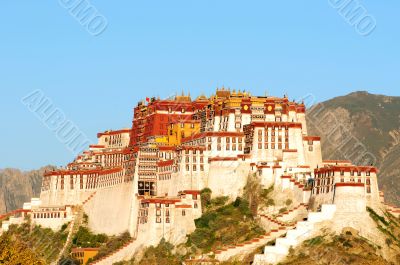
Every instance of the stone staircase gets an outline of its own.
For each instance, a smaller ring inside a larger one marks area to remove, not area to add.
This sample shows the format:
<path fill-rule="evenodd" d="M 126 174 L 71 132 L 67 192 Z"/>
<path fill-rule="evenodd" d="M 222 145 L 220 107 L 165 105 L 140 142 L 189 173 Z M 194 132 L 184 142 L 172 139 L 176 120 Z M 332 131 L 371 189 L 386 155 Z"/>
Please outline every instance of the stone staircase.
<path fill-rule="evenodd" d="M 267 215 L 261 214 L 259 216 L 260 220 L 260 224 L 263 228 L 267 230 L 271 229 L 275 229 L 280 227 L 284 227 L 294 225 L 294 223 L 292 222 L 282 222 L 276 219 L 275 217 Z"/>
<path fill-rule="evenodd" d="M 253 265 L 257 265 L 276 264 L 283 260 L 287 256 L 289 252 L 290 247 L 295 247 L 308 238 L 313 234 L 315 224 L 321 222 L 326 221 L 332 219 L 335 213 L 336 209 L 336 205 L 330 205 L 326 204 L 322 205 L 321 212 L 310 212 L 308 215 L 307 221 L 303 221 L 297 222 L 295 228 L 287 231 L 286 236 L 281 238 L 277 238 L 274 246 L 266 246 L 264 249 L 264 253 L 255 255 Z"/>
<path fill-rule="evenodd" d="M 100 259 L 89 264 L 92 265 L 107 265 L 126 260 L 130 259 L 132 256 L 136 251 L 140 245 L 138 241 L 137 243 L 137 239 L 139 228 L 139 220 L 136 225 L 136 228 L 134 237 L 120 248 Z"/>
<path fill-rule="evenodd" d="M 78 231 L 80 226 L 81 226 L 83 218 L 83 213 L 84 215 L 83 208 L 80 206 L 76 206 L 75 210 L 74 217 L 69 225 L 69 230 L 66 242 L 65 243 L 57 258 L 55 263 L 52 264 L 57 264 L 63 257 L 66 251 L 69 249 L 72 244 L 72 239 L 74 234 Z"/>
<path fill-rule="evenodd" d="M 259 215 L 260 218 L 268 221 L 266 222 L 262 222 L 262 226 L 266 229 L 271 229 L 270 231 L 263 235 L 240 244 L 233 245 L 214 251 L 215 259 L 219 261 L 226 261 L 232 258 L 240 258 L 245 255 L 254 251 L 258 248 L 264 246 L 268 243 L 281 236 L 295 227 L 296 222 L 284 222 L 277 219 L 278 218 L 282 218 L 291 214 L 301 210 L 306 210 L 307 205 L 302 203 L 292 209 L 280 214 L 275 217 L 262 214 Z"/>
<path fill-rule="evenodd" d="M 87 199 L 82 202 L 82 206 L 89 202 L 96 194 L 96 191 L 92 193 Z"/>
<path fill-rule="evenodd" d="M 57 264 L 63 257 L 66 253 L 65 252 L 69 249 L 72 244 L 72 239 L 73 237 L 79 229 L 80 226 L 82 225 L 84 212 L 83 210 L 83 206 L 93 198 L 96 193 L 97 192 L 93 192 L 87 199 L 82 202 L 82 205 L 79 205 L 75 206 L 74 211 L 74 216 L 71 222 L 68 227 L 69 230 L 66 242 L 65 243 L 56 260 L 57 261 L 51 264 Z"/>
<path fill-rule="evenodd" d="M 94 262 L 90 263 L 90 265 L 110 265 L 116 262 L 117 262 L 131 258 L 132 254 L 136 252 L 137 246 L 135 237 L 128 242 L 122 246 L 122 247 L 106 256 Z"/>
<path fill-rule="evenodd" d="M 271 214 L 272 213 L 267 214 L 265 213 L 259 214 L 260 217 L 269 219 L 272 222 L 274 222 L 280 225 L 284 224 L 285 223 L 289 223 L 294 220 L 299 218 L 300 217 L 303 211 L 303 214 L 307 212 L 307 210 L 308 204 L 302 203 L 299 204 L 291 209 L 281 213 Z"/>
<path fill-rule="evenodd" d="M 308 204 L 300 203 L 300 204 L 293 208 L 282 213 L 276 214 L 275 215 L 271 214 L 259 214 L 260 220 L 261 218 L 261 223 L 264 228 L 268 228 L 271 224 L 273 227 L 280 226 L 291 226 L 295 224 L 299 218 L 302 219 L 304 218 L 302 217 L 306 217 Z"/>
<path fill-rule="evenodd" d="M 262 222 L 264 228 L 270 229 L 272 226 L 272 229 L 267 233 L 261 236 L 248 241 L 243 243 L 225 247 L 225 248 L 214 251 L 216 261 L 226 261 L 232 258 L 238 258 L 254 251 L 258 248 L 264 246 L 269 242 L 280 237 L 292 229 L 296 227 L 296 221 L 288 222 L 281 221 L 280 219 L 289 219 L 286 217 L 297 217 L 299 212 L 303 210 L 306 211 L 308 204 L 301 203 L 292 209 L 280 214 L 276 215 L 276 217 L 263 214 L 261 214 L 258 216 L 268 222 Z"/>
<path fill-rule="evenodd" d="M 215 259 L 221 262 L 226 261 L 232 258 L 238 258 L 254 251 L 258 248 L 265 245 L 269 242 L 285 234 L 289 230 L 294 227 L 288 226 L 281 226 L 277 229 L 273 229 L 269 232 L 259 237 L 250 240 L 243 243 L 225 247 L 225 248 L 214 251 Z"/>
<path fill-rule="evenodd" d="M 275 219 L 281 222 L 289 222 L 293 220 L 300 218 L 298 217 L 303 217 L 307 212 L 308 204 L 302 203 L 300 203 L 300 204 L 293 208 L 277 215 Z"/>

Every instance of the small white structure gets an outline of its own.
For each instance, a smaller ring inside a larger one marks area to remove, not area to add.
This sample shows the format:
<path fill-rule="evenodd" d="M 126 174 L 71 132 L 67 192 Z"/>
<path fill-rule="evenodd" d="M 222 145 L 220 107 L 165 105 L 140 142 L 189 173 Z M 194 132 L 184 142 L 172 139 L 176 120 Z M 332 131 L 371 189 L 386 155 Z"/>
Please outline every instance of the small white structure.
<path fill-rule="evenodd" d="M 256 265 L 277 264 L 281 261 L 288 255 L 290 247 L 295 247 L 305 240 L 311 237 L 314 232 L 314 228 L 315 224 L 324 221 L 331 220 L 334 216 L 336 209 L 336 205 L 322 205 L 321 212 L 310 212 L 308 215 L 307 221 L 301 221 L 296 224 L 296 228 L 288 231 L 285 237 L 276 239 L 276 242 L 274 246 L 266 246 L 264 249 L 264 254 L 257 254 L 255 255 L 253 264 Z"/>

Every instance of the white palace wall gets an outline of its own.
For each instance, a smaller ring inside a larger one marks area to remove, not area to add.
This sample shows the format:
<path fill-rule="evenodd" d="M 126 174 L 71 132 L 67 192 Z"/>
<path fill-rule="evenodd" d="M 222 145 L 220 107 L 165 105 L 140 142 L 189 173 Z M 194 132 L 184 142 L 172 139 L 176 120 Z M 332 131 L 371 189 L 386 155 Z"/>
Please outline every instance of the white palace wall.
<path fill-rule="evenodd" d="M 131 212 L 132 204 L 137 202 L 134 196 L 134 182 L 128 182 L 119 184 L 113 187 L 98 189 L 96 193 L 88 203 L 84 205 L 84 211 L 89 217 L 89 227 L 96 233 L 104 233 L 110 235 L 114 235 L 129 231 L 130 216 Z"/>
<path fill-rule="evenodd" d="M 304 145 L 305 160 L 305 164 L 310 166 L 311 168 L 315 168 L 319 165 L 322 165 L 322 157 L 321 144 L 320 140 L 314 140 L 310 146 L 307 141 L 303 141 Z"/>
<path fill-rule="evenodd" d="M 242 193 L 243 189 L 247 182 L 247 178 L 249 173 L 251 169 L 249 164 L 238 160 L 234 161 L 210 161 L 210 169 L 209 173 L 208 186 L 212 191 L 212 197 L 221 196 L 228 196 L 233 199 L 234 199 Z"/>
<path fill-rule="evenodd" d="M 40 199 L 43 205 L 57 206 L 60 205 L 73 205 L 80 204 L 90 196 L 93 192 L 93 190 L 68 189 L 66 184 L 66 189 L 62 190 L 53 188 L 45 191 L 41 191 L 40 195 Z"/>
<path fill-rule="evenodd" d="M 345 183 L 337 183 L 335 187 L 334 203 L 336 207 L 338 213 L 342 212 L 343 213 L 359 213 L 366 212 L 366 207 L 365 192 L 364 185 L 358 185 L 358 186 Z"/>

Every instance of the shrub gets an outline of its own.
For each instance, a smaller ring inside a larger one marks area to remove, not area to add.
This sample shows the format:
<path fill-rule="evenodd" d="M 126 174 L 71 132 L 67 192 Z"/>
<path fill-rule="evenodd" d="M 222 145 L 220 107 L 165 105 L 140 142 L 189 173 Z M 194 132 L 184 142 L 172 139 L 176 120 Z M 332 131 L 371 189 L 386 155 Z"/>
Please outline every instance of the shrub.
<path fill-rule="evenodd" d="M 68 227 L 68 223 L 66 223 L 62 225 L 60 231 L 61 232 L 66 231 L 64 230 Z"/>
<path fill-rule="evenodd" d="M 344 242 L 343 241 L 343 246 L 347 248 L 350 248 L 354 246 L 347 240 Z"/>
<path fill-rule="evenodd" d="M 174 249 L 174 246 L 168 242 L 166 242 L 164 238 L 161 241 L 156 247 L 152 246 L 146 249 L 142 259 L 139 263 L 139 265 L 157 265 L 161 264 L 176 265 L 180 265 L 182 261 L 181 260 L 178 256 L 172 254 L 172 250 Z"/>
<path fill-rule="evenodd" d="M 121 234 L 121 235 L 108 238 L 107 236 L 102 235 L 103 243 L 106 242 L 100 246 L 98 254 L 95 256 L 93 260 L 97 260 L 119 249 L 125 244 L 131 240 L 130 234 L 127 232 L 125 232 Z"/>
<path fill-rule="evenodd" d="M 93 234 L 88 228 L 81 226 L 75 235 L 72 241 L 74 246 L 77 247 L 99 247 L 103 244 L 107 242 L 108 238 L 108 236 L 104 234 Z"/>
<path fill-rule="evenodd" d="M 229 197 L 227 196 L 219 196 L 221 197 L 217 197 L 213 199 L 212 199 L 210 204 L 214 207 L 222 206 L 226 204 L 225 203 L 229 200 Z"/>
<path fill-rule="evenodd" d="M 311 239 L 305 241 L 306 245 L 311 246 L 319 245 L 320 244 L 324 242 L 324 238 L 322 236 L 318 236 L 316 237 L 315 237 Z"/>
<path fill-rule="evenodd" d="M 275 204 L 274 200 L 271 198 L 267 200 L 266 205 L 267 206 L 274 206 Z"/>
<path fill-rule="evenodd" d="M 211 202 L 211 197 L 212 193 L 211 189 L 207 188 L 204 188 L 200 193 L 202 206 L 202 210 L 205 211 L 205 210 L 209 205 Z"/>
<path fill-rule="evenodd" d="M 83 222 L 84 224 L 88 224 L 88 220 L 89 218 L 87 214 L 85 212 L 83 215 Z"/>

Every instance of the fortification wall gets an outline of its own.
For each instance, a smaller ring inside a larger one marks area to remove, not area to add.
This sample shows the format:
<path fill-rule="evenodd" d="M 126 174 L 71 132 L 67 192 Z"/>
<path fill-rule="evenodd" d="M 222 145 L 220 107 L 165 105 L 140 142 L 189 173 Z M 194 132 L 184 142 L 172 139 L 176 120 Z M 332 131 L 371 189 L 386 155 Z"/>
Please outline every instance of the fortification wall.
<path fill-rule="evenodd" d="M 283 151 L 283 158 L 282 158 L 284 162 L 285 162 L 287 167 L 297 167 L 299 164 L 298 156 L 299 158 L 299 156 L 297 151 Z"/>
<path fill-rule="evenodd" d="M 52 189 L 50 190 L 42 191 L 40 194 L 40 199 L 42 203 L 42 205 L 52 206 L 69 205 L 75 205 L 80 204 L 85 200 L 92 194 L 94 190 L 90 190 L 68 189 L 62 190 L 56 189 Z"/>
<path fill-rule="evenodd" d="M 272 168 L 270 167 L 262 167 L 257 170 L 260 171 L 261 171 L 261 185 L 266 188 L 267 188 L 273 185 L 275 181 L 275 176 Z"/>
<path fill-rule="evenodd" d="M 189 183 L 191 182 L 186 182 L 187 178 L 182 174 L 180 172 L 176 173 L 172 173 L 171 175 L 171 179 L 163 180 L 158 180 L 157 183 L 157 195 L 160 196 L 164 196 L 166 195 L 171 196 L 176 195 L 179 190 L 189 189 Z"/>
<path fill-rule="evenodd" d="M 171 179 L 165 180 L 157 180 L 157 196 L 164 196 L 168 193 L 168 196 L 176 196 L 180 191 L 187 190 L 201 190 L 207 186 L 207 176 L 205 171 L 200 173 L 180 172 L 174 173 L 171 174 Z"/>
<path fill-rule="evenodd" d="M 242 194 L 244 186 L 246 185 L 248 175 L 251 169 L 249 164 L 239 160 L 237 161 L 211 161 L 208 182 L 208 187 L 213 191 L 212 196 L 228 196 L 234 199 L 238 196 Z"/>
<path fill-rule="evenodd" d="M 366 212 L 366 202 L 364 184 L 360 183 L 336 183 L 335 187 L 334 204 L 336 205 L 338 213 L 361 213 Z"/>
<path fill-rule="evenodd" d="M 104 233 L 110 235 L 116 235 L 130 230 L 129 225 L 132 203 L 136 203 L 136 199 L 134 196 L 133 182 L 119 184 L 113 187 L 99 189 L 94 197 L 84 205 L 84 211 L 89 217 L 89 227 L 96 233 Z"/>

